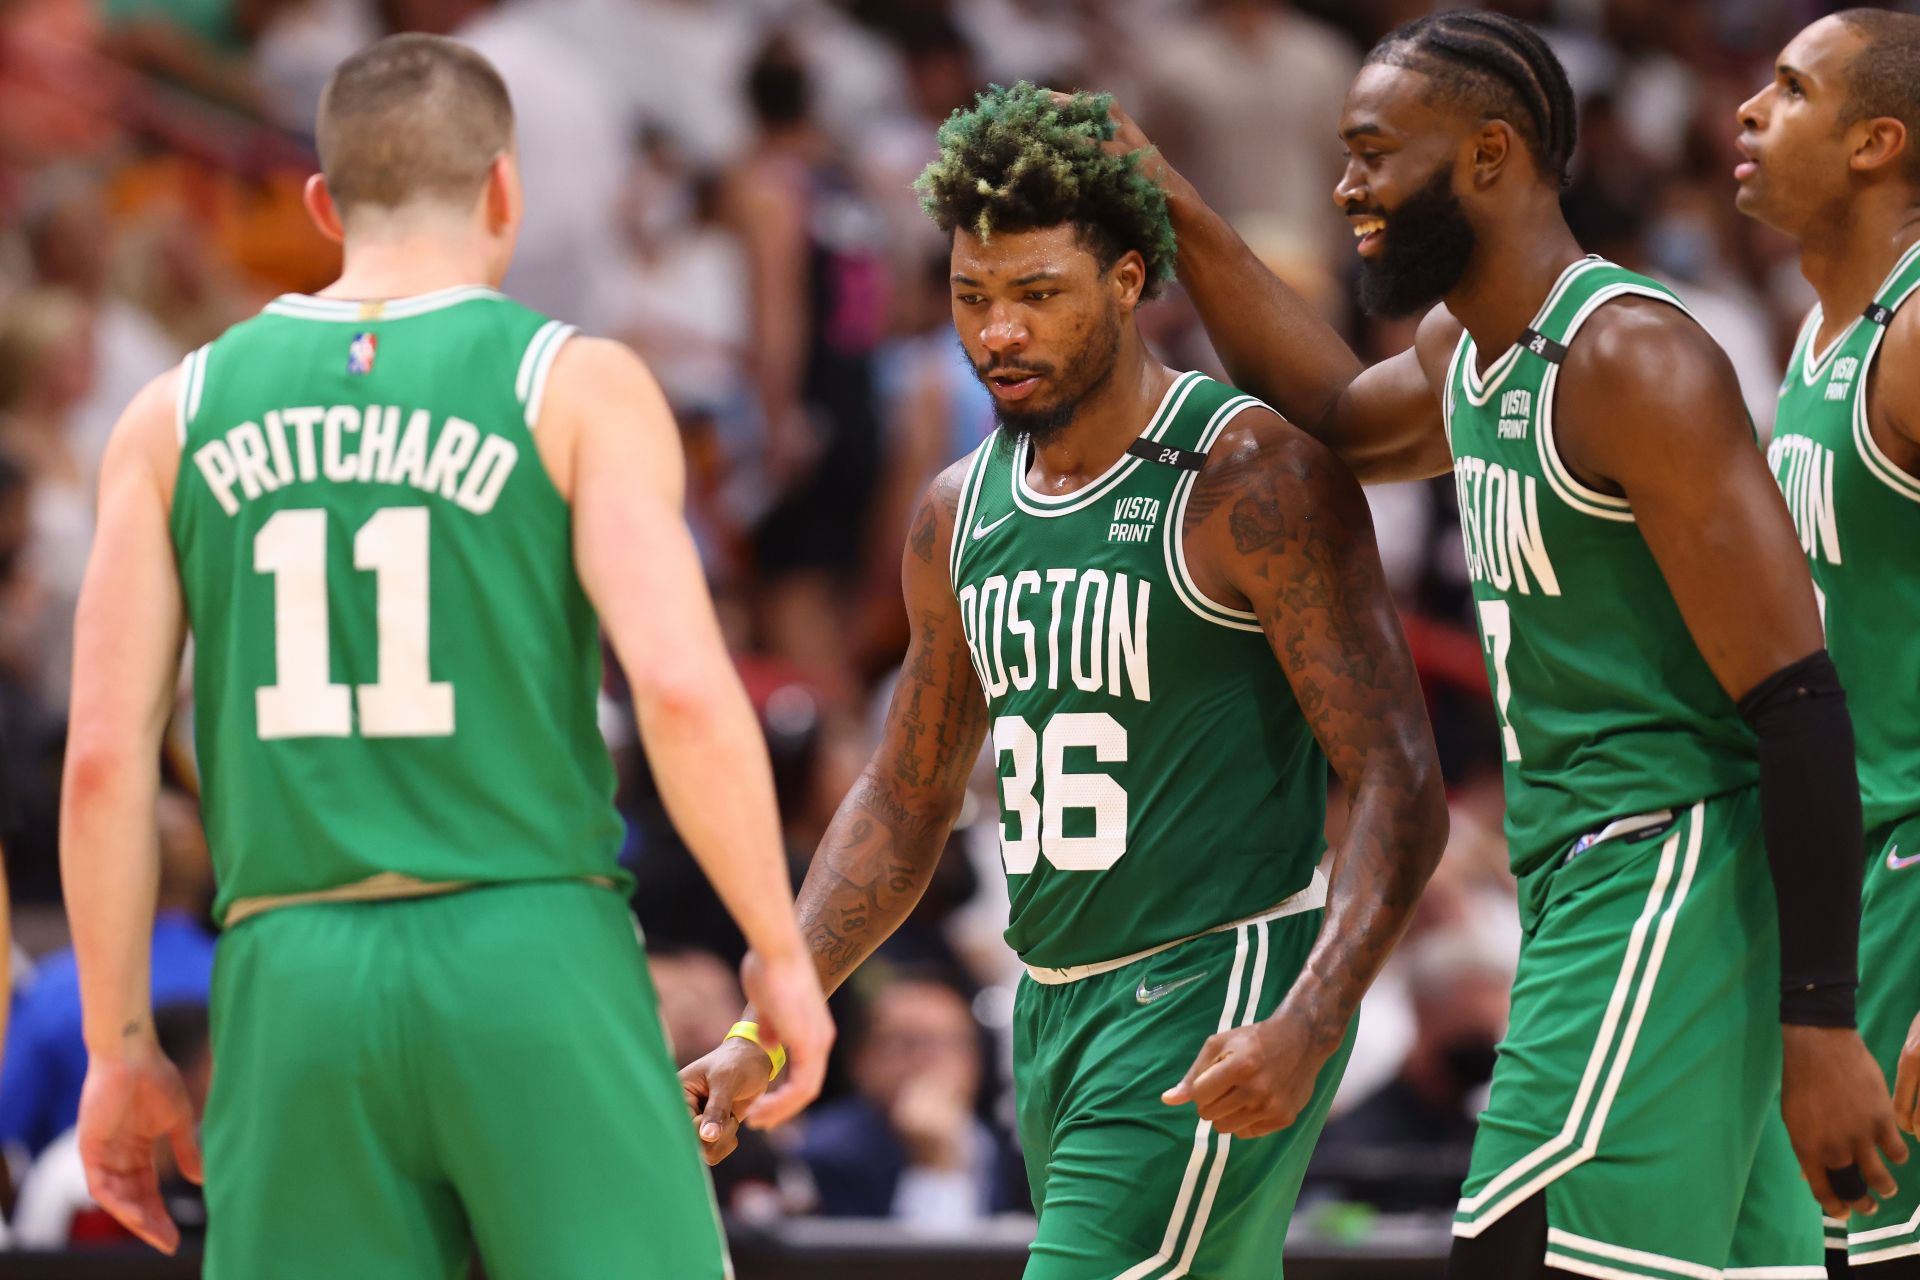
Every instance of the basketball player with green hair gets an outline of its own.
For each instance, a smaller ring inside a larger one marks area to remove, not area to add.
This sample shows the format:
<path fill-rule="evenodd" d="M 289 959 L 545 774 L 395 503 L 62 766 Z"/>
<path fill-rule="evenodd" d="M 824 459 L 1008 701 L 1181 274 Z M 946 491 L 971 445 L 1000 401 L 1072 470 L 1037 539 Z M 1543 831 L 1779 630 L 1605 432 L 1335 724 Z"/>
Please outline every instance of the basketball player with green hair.
<path fill-rule="evenodd" d="M 1132 155 L 1106 155 L 1108 99 L 1053 97 L 1022 84 L 990 92 L 949 120 L 920 186 L 927 212 L 951 237 L 952 312 L 960 342 L 996 402 L 1000 429 L 935 482 L 915 517 L 901 565 L 913 636 L 878 749 L 823 840 L 800 893 L 801 924 L 827 987 L 839 985 L 909 913 L 927 885 L 983 743 L 992 744 L 1011 917 L 1007 938 L 1026 966 L 1014 1015 L 1019 1128 L 1038 1220 L 1028 1280 L 1227 1280 L 1278 1273 L 1290 1213 L 1347 1055 L 1357 1004 L 1404 927 L 1445 840 L 1446 816 L 1430 729 L 1357 484 L 1330 452 L 1251 397 L 1197 373 L 1166 369 L 1144 346 L 1135 311 L 1171 274 L 1174 246 L 1163 197 Z M 766 1087 L 772 1063 L 755 1043 L 733 1038 L 681 1073 L 710 1160 L 731 1150 L 735 1117 Z M 1349 796 L 1345 834 L 1322 875 L 1328 762 Z"/>

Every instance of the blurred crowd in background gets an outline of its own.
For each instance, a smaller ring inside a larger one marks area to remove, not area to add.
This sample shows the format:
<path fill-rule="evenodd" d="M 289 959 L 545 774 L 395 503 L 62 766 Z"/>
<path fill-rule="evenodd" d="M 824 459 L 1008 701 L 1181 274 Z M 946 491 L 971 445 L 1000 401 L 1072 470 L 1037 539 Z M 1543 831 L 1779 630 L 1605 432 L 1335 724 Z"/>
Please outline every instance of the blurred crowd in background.
<path fill-rule="evenodd" d="M 528 212 L 508 290 L 529 304 L 630 344 L 649 361 L 675 404 L 691 465 L 690 515 L 727 630 L 772 749 L 795 877 L 870 751 L 906 636 L 897 570 L 908 514 L 930 478 L 993 429 L 992 407 L 951 336 L 945 247 L 908 187 L 933 152 L 936 125 L 990 81 L 1110 89 L 1265 259 L 1374 360 L 1411 345 L 1411 324 L 1367 321 L 1350 306 L 1351 236 L 1329 196 L 1342 162 L 1334 127 L 1346 85 L 1373 39 L 1434 6 L 1402 0 L 0 0 L 0 768 L 12 784 L 5 847 L 17 918 L 12 1022 L 0 1086 L 1 1204 L 18 1245 L 46 1248 L 122 1239 L 87 1199 L 70 1133 L 84 1067 L 74 970 L 59 909 L 57 809 L 72 613 L 91 538 L 96 470 L 115 416 L 144 382 L 278 293 L 320 289 L 339 265 L 300 207 L 320 86 L 337 60 L 379 34 L 410 29 L 460 37 L 494 60 L 513 94 Z M 1365 1007 L 1360 1043 L 1309 1180 L 1303 1219 L 1361 1231 L 1370 1212 L 1450 1212 L 1504 1017 L 1519 929 L 1504 858 L 1498 757 L 1449 481 L 1370 490 L 1383 556 L 1420 663 L 1453 797 L 1453 842 L 1407 942 Z M 992 775 L 985 766 L 920 911 L 834 1001 L 843 1030 L 827 1097 L 800 1126 L 750 1140 L 717 1174 L 723 1206 L 746 1221 L 798 1214 L 889 1217 L 946 1230 L 1029 1206 L 1011 1129 L 1008 1033 L 1017 963 L 998 936 L 1005 920 Z M 1587 248 L 1669 281 L 1731 354 L 1762 434 L 1794 330 L 1811 299 L 1787 243 L 1733 211 L 1735 107 L 1766 79 L 1776 49 L 1829 6 L 1801 0 L 1499 0 L 1488 5 L 1540 25 L 1581 97 L 1581 144 L 1565 206 Z M 675 1053 L 684 1063 L 715 1045 L 737 1013 L 740 940 L 672 829 L 651 786 L 615 672 L 602 725 L 620 762 L 636 896 Z M 157 820 L 165 863 L 153 974 L 168 1048 L 204 1090 L 210 877 L 184 715 Z M 1142 317 L 1163 361 L 1219 372 L 1194 314 L 1175 289 Z M 191 1188 L 177 1184 L 176 1215 L 193 1222 Z"/>

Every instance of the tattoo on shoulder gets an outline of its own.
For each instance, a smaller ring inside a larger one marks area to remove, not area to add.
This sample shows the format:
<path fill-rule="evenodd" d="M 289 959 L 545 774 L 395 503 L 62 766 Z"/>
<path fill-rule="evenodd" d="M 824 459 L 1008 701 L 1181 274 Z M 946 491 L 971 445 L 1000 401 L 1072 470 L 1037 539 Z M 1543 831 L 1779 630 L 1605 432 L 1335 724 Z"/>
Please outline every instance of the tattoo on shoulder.
<path fill-rule="evenodd" d="M 931 499 L 923 502 L 909 535 L 908 544 L 913 553 L 924 563 L 932 564 L 936 537 L 936 521 L 934 503 Z"/>

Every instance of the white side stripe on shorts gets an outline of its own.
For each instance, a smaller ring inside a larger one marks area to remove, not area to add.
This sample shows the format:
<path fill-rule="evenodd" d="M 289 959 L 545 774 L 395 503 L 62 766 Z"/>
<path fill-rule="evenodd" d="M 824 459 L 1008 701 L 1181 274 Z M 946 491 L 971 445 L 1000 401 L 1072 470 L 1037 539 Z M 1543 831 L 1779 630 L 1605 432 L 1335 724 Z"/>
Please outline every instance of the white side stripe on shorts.
<path fill-rule="evenodd" d="M 1691 806 L 1683 828 L 1677 828 L 1667 839 L 1647 902 L 1631 931 L 1625 955 L 1582 1079 L 1562 1131 L 1493 1178 L 1478 1194 L 1461 1199 L 1453 1229 L 1455 1237 L 1475 1238 L 1514 1207 L 1597 1152 L 1602 1130 L 1638 1037 L 1678 912 L 1687 897 L 1698 864 L 1704 821 L 1704 802 Z M 1565 1156 L 1512 1191 L 1506 1189 L 1564 1152 Z M 1595 1089 L 1610 1062 L 1613 1066 L 1595 1100 Z M 1643 950 L 1648 954 L 1643 973 L 1639 962 Z"/>
<path fill-rule="evenodd" d="M 1224 1168 L 1229 1135 L 1219 1135 L 1210 1153 L 1208 1139 L 1214 1133 L 1210 1122 L 1201 1119 L 1196 1126 L 1193 1146 L 1159 1251 L 1117 1276 L 1116 1280 L 1178 1280 L 1187 1274 Z M 1251 931 L 1259 930 L 1258 965 L 1252 976 L 1246 1018 L 1257 1006 L 1267 952 L 1267 926 L 1263 924 L 1238 926 L 1235 956 L 1217 1032 L 1224 1032 L 1234 1025 L 1241 1008 L 1241 993 Z M 1203 1166 L 1211 1155 L 1214 1163 L 1194 1221 L 1189 1243 L 1178 1264 L 1174 1264 L 1174 1256 Z"/>

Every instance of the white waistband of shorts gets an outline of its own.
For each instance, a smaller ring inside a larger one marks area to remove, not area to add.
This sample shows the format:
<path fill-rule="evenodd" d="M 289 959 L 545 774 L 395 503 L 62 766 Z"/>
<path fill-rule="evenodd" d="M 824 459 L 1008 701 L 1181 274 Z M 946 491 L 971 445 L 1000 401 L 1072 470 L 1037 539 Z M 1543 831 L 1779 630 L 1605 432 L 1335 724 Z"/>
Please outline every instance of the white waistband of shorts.
<path fill-rule="evenodd" d="M 1227 922 L 1208 930 L 1176 939 L 1114 959 L 1063 968 L 1025 966 L 1027 973 L 1034 981 L 1048 985 L 1066 984 L 1116 970 L 1198 938 L 1317 909 L 1325 905 L 1327 894 L 1327 882 L 1322 872 L 1316 867 L 1308 886 L 1273 907 L 1247 917 Z"/>

